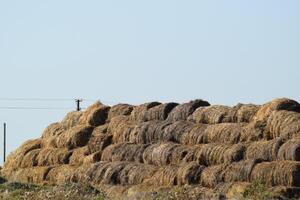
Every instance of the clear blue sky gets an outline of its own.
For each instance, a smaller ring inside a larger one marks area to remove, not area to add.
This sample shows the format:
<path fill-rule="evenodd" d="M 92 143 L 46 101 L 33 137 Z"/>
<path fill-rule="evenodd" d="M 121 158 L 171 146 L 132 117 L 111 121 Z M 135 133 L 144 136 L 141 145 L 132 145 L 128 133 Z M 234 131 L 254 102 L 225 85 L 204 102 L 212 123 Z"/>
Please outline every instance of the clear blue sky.
<path fill-rule="evenodd" d="M 134 104 L 155 100 L 164 102 L 169 101 L 183 102 L 195 98 L 203 98 L 214 104 L 224 104 L 231 105 L 241 102 L 263 103 L 274 98 L 284 96 L 299 100 L 300 70 L 300 0 L 294 0 L 236 0 L 220 1 L 210 0 L 202 1 L 153 0 L 149 1 L 117 0 L 104 1 L 98 0 L 81 1 L 77 0 L 53 0 L 49 1 L 31 0 L 0 0 L 0 62 L 1 76 L 0 80 L 1 98 L 13 97 L 18 98 L 72 98 L 79 97 L 91 99 L 99 99 L 109 103 L 126 102 Z M 40 136 L 43 129 L 50 123 L 61 119 L 67 110 L 6 110 L 0 109 L 0 123 L 6 121 L 8 125 L 8 152 L 15 148 L 26 139 Z M 22 102 L 0 101 L 0 106 L 49 106 L 72 107 L 74 102 Z"/>

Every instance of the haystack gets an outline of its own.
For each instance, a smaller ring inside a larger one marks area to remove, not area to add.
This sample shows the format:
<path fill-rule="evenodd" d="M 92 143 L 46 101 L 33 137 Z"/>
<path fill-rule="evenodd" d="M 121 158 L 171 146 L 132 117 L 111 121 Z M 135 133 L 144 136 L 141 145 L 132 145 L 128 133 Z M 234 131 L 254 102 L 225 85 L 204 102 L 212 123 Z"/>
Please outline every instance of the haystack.
<path fill-rule="evenodd" d="M 94 104 L 88 107 L 84 112 L 79 119 L 78 123 L 80 124 L 92 126 L 97 126 L 101 125 L 105 123 L 107 119 L 108 113 L 110 109 L 110 107 L 104 105 L 98 101 Z"/>
<path fill-rule="evenodd" d="M 176 103 L 164 103 L 166 104 L 161 104 L 151 108 L 145 113 L 143 121 L 159 120 L 163 120 L 167 119 L 168 115 L 178 104 Z"/>
<path fill-rule="evenodd" d="M 118 104 L 113 106 L 112 106 L 108 114 L 108 119 L 106 120 L 110 121 L 113 118 L 121 115 L 122 117 L 122 115 L 126 116 L 130 115 L 134 107 L 134 106 L 127 104 Z"/>
<path fill-rule="evenodd" d="M 287 160 L 300 161 L 300 139 L 296 138 L 295 139 L 291 139 L 285 142 L 280 148 L 278 152 L 277 158 L 280 160 Z"/>
<path fill-rule="evenodd" d="M 195 111 L 188 119 L 189 120 L 190 120 L 197 123 L 210 124 L 215 124 L 222 123 L 231 122 L 229 115 L 231 108 L 227 106 L 217 105 L 212 105 L 214 106 L 201 107 L 196 110 Z"/>
<path fill-rule="evenodd" d="M 135 107 L 134 108 L 132 111 L 130 116 L 130 120 L 133 122 L 140 123 L 144 121 L 145 121 L 145 117 L 148 110 L 161 104 L 160 102 L 148 102 L 150 103 L 145 103 Z"/>
<path fill-rule="evenodd" d="M 57 165 L 68 164 L 69 162 L 70 157 L 72 154 L 72 152 L 65 148 L 43 148 L 45 149 L 41 149 L 37 157 L 38 162 L 38 166 L 48 166 Z"/>

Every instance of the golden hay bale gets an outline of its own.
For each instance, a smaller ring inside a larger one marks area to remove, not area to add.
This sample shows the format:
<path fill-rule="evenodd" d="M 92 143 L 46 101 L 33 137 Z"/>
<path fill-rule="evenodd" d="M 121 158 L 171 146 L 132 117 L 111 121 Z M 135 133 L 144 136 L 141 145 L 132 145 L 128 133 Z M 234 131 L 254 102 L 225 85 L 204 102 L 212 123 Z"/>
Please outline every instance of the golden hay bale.
<path fill-rule="evenodd" d="M 71 111 L 73 112 L 69 112 L 64 118 L 61 122 L 62 127 L 67 130 L 68 129 L 73 127 L 77 125 L 78 125 L 79 120 L 83 113 L 82 111 Z"/>
<path fill-rule="evenodd" d="M 29 152 L 23 157 L 20 167 L 23 168 L 28 168 L 33 167 L 38 165 L 38 156 L 41 150 L 39 149 L 35 149 Z"/>
<path fill-rule="evenodd" d="M 205 130 L 205 143 L 216 143 L 231 144 L 235 144 L 239 142 L 240 140 L 241 135 L 243 131 L 243 130 L 247 124 L 243 123 L 222 123 L 220 124 L 216 124 L 208 126 Z"/>
<path fill-rule="evenodd" d="M 211 166 L 204 169 L 201 175 L 201 180 L 200 182 L 202 186 L 213 188 L 217 186 L 219 183 L 240 182 L 246 182 L 250 180 L 250 176 L 253 169 L 256 164 L 260 162 L 259 160 L 245 160 L 243 161 L 236 162 L 229 164 L 224 164 Z"/>
<path fill-rule="evenodd" d="M 289 160 L 300 161 L 300 140 L 299 138 L 295 138 L 287 141 L 281 146 L 278 152 L 277 158 L 280 160 Z"/>
<path fill-rule="evenodd" d="M 173 122 L 181 120 L 187 120 L 187 119 L 197 108 L 206 106 L 210 106 L 210 104 L 206 101 L 204 101 L 200 99 L 196 99 L 196 100 L 191 101 L 187 103 L 181 104 L 177 106 L 173 109 L 172 110 L 169 114 L 167 120 Z"/>
<path fill-rule="evenodd" d="M 219 105 L 211 105 L 213 106 L 201 107 L 197 108 L 194 112 L 188 119 L 189 120 L 197 123 L 210 124 L 216 124 L 220 123 L 231 122 L 229 115 L 231 108 L 227 106 Z"/>
<path fill-rule="evenodd" d="M 119 143 L 121 144 L 117 144 L 109 145 L 108 147 L 103 150 L 101 160 L 104 161 L 124 161 L 139 162 L 143 162 L 143 153 L 144 151 L 148 145 L 143 144 L 123 143 Z"/>
<path fill-rule="evenodd" d="M 4 164 L 2 172 L 3 171 L 12 171 L 19 168 L 21 164 L 24 157 L 27 153 L 36 149 L 40 149 L 41 147 L 41 139 L 36 139 L 32 140 L 29 140 L 25 142 L 13 152 L 9 154 L 9 155 L 7 158 L 5 163 Z"/>
<path fill-rule="evenodd" d="M 203 165 L 208 166 L 226 163 L 230 163 L 239 161 L 243 159 L 244 157 L 244 153 L 246 149 L 245 145 L 239 144 L 232 145 L 220 144 L 214 144 L 210 143 L 212 144 L 206 144 L 198 145 L 193 147 L 192 151 L 189 151 L 184 160 L 185 162 L 196 161 L 200 164 Z"/>
<path fill-rule="evenodd" d="M 71 180 L 74 173 L 77 168 L 73 166 L 69 165 L 60 165 L 52 168 L 50 170 L 47 174 L 46 179 L 48 182 L 57 185 L 64 185 L 72 182 Z"/>
<path fill-rule="evenodd" d="M 30 168 L 20 169 L 13 173 L 9 178 L 9 180 L 14 182 L 31 183 L 36 183 L 34 184 L 44 183 L 46 179 L 46 177 L 48 173 L 52 167 L 32 167 L 34 168 Z"/>
<path fill-rule="evenodd" d="M 80 118 L 78 122 L 78 124 L 83 124 L 93 126 L 98 126 L 103 124 L 106 122 L 109 110 L 110 110 L 110 107 L 104 105 L 98 101 L 98 102 L 95 103 L 87 108 L 83 113 Z"/>
<path fill-rule="evenodd" d="M 250 142 L 263 140 L 268 138 L 268 134 L 265 130 L 266 123 L 259 121 L 254 121 L 247 124 L 246 124 L 241 133 L 240 140 L 240 142 Z"/>
<path fill-rule="evenodd" d="M 172 124 L 166 121 L 155 121 L 157 120 L 153 121 L 145 122 L 141 123 L 132 130 L 130 134 L 129 141 L 135 143 L 141 143 L 146 144 L 154 142 L 163 141 L 164 139 L 164 131 L 166 127 L 167 127 Z"/>
<path fill-rule="evenodd" d="M 285 127 L 282 131 L 281 133 L 282 137 L 287 138 L 285 139 L 299 138 L 300 136 L 300 122 L 298 121 L 296 121 L 291 123 L 290 122 L 289 126 Z"/>
<path fill-rule="evenodd" d="M 93 178 L 89 176 L 88 171 L 92 169 L 95 164 L 93 163 L 83 163 L 82 165 L 78 166 L 71 166 L 75 168 L 77 168 L 76 169 L 73 174 L 69 175 L 71 176 L 71 182 L 85 184 L 92 185 L 91 178 Z"/>
<path fill-rule="evenodd" d="M 285 98 L 277 98 L 279 99 L 275 99 L 272 101 L 262 105 L 253 117 L 253 120 L 256 121 L 267 121 L 268 119 L 268 118 L 272 112 L 273 111 L 285 110 L 290 111 L 295 111 L 299 112 L 299 107 L 300 109 L 299 103 L 293 100 Z"/>
<path fill-rule="evenodd" d="M 108 126 L 108 133 L 112 135 L 113 137 L 113 143 L 118 143 L 127 142 L 129 141 L 130 133 L 135 127 L 135 124 L 133 124 L 128 116 L 124 116 L 120 115 L 122 116 L 117 116 L 111 119 L 111 120 Z"/>
<path fill-rule="evenodd" d="M 134 107 L 134 106 L 127 104 L 119 104 L 112 106 L 108 114 L 108 121 L 109 121 L 113 118 L 117 116 L 124 115 L 130 115 Z"/>
<path fill-rule="evenodd" d="M 283 130 L 287 130 L 289 129 L 291 124 L 295 123 L 300 124 L 300 113 L 289 111 L 282 110 L 280 111 L 272 111 L 267 121 L 267 129 L 270 133 L 269 138 L 275 138 L 281 136 L 286 136 L 283 134 Z"/>
<path fill-rule="evenodd" d="M 184 132 L 183 133 L 181 136 L 180 141 L 180 143 L 187 145 L 192 145 L 205 143 L 206 141 L 206 133 L 205 131 L 209 125 L 205 124 L 194 124 L 191 129 Z"/>
<path fill-rule="evenodd" d="M 69 163 L 69 159 L 72 154 L 72 152 L 65 148 L 54 148 L 56 149 L 49 148 L 51 149 L 47 148 L 45 149 L 41 149 L 38 156 L 37 157 L 38 162 L 38 166 L 50 166 L 54 165 L 67 164 Z"/>
<path fill-rule="evenodd" d="M 251 181 L 258 181 L 256 180 L 262 181 L 266 184 L 270 186 L 275 186 L 279 185 L 286 186 L 294 186 L 299 187 L 300 185 L 300 163 L 296 161 L 275 161 L 273 162 L 264 162 L 256 165 L 252 171 L 251 176 Z"/>
<path fill-rule="evenodd" d="M 229 114 L 230 122 L 237 123 L 245 122 L 249 122 L 252 121 L 253 118 L 257 111 L 259 110 L 260 106 L 252 104 L 241 104 L 239 103 L 231 109 Z"/>
<path fill-rule="evenodd" d="M 106 125 L 99 126 L 94 129 L 90 138 L 87 145 L 91 153 L 92 153 L 96 152 L 101 151 L 106 147 L 111 144 L 112 144 L 112 135 L 108 133 L 107 132 L 108 124 L 104 124 Z"/>
<path fill-rule="evenodd" d="M 236 199 L 238 196 L 237 195 L 241 196 L 241 198 L 244 193 L 248 188 L 251 184 L 252 183 L 246 182 L 238 182 L 236 183 L 229 183 L 228 186 L 224 192 L 226 195 L 226 199 Z"/>
<path fill-rule="evenodd" d="M 84 161 L 85 157 L 89 155 L 90 153 L 88 146 L 84 146 L 84 147 L 77 148 L 72 150 L 72 154 L 69 159 L 69 164 L 74 166 L 78 166 L 82 164 Z"/>
<path fill-rule="evenodd" d="M 56 140 L 56 146 L 59 148 L 66 148 L 71 149 L 83 146 L 87 144 L 92 133 L 93 129 L 93 127 L 84 125 L 80 125 L 73 127 L 57 137 Z"/>
<path fill-rule="evenodd" d="M 157 186 L 170 186 L 177 185 L 177 175 L 178 167 L 173 165 L 168 165 L 158 169 L 149 179 L 145 180 L 145 183 L 150 184 L 154 184 Z"/>
<path fill-rule="evenodd" d="M 139 123 L 144 121 L 145 117 L 146 114 L 148 110 L 161 104 L 162 103 L 156 102 L 148 102 L 150 103 L 145 103 L 138 106 L 134 107 L 130 115 L 130 119 L 132 122 L 136 122 Z"/>
<path fill-rule="evenodd" d="M 174 108 L 179 104 L 175 103 L 164 103 L 166 104 L 161 104 L 151 108 L 148 110 L 146 112 L 144 116 L 143 121 L 159 120 L 163 120 L 167 119 L 168 115 L 172 110 Z"/>
<path fill-rule="evenodd" d="M 42 137 L 42 139 L 44 139 L 55 136 L 58 136 L 64 132 L 65 130 L 62 124 L 57 122 L 58 123 L 53 123 L 48 126 L 43 132 Z"/>
<path fill-rule="evenodd" d="M 269 141 L 259 141 L 251 143 L 247 148 L 245 156 L 246 159 L 260 159 L 266 161 L 272 161 L 277 160 L 277 156 L 279 149 L 283 143 L 283 141 L 281 138 L 277 138 Z"/>
<path fill-rule="evenodd" d="M 99 151 L 92 153 L 89 155 L 85 157 L 84 158 L 83 163 L 95 163 L 101 160 L 102 152 L 103 151 Z"/>

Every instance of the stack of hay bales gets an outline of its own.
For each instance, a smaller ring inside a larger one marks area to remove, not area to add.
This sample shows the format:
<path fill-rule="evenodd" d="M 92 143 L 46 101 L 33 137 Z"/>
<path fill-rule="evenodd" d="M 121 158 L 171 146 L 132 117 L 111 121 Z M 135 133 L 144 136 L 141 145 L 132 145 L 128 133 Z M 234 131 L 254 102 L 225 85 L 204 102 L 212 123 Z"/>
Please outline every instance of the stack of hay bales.
<path fill-rule="evenodd" d="M 196 100 L 181 104 L 152 102 L 135 106 L 127 104 L 120 104 L 110 107 L 97 102 L 84 111 L 69 112 L 62 121 L 49 125 L 42 134 L 41 138 L 27 141 L 16 150 L 9 155 L 1 173 L 9 180 L 33 183 L 57 185 L 75 182 L 81 182 L 106 191 L 110 195 L 123 195 L 131 196 L 135 191 L 143 192 L 156 191 L 159 187 L 167 191 L 171 191 L 175 188 L 187 189 L 202 196 L 211 197 L 217 191 L 221 191 L 230 198 L 235 190 L 242 191 L 253 182 L 262 181 L 273 191 L 300 191 L 300 105 L 294 100 L 284 98 L 274 100 L 263 105 L 241 104 L 232 107 L 219 105 L 211 105 L 203 100 Z"/>

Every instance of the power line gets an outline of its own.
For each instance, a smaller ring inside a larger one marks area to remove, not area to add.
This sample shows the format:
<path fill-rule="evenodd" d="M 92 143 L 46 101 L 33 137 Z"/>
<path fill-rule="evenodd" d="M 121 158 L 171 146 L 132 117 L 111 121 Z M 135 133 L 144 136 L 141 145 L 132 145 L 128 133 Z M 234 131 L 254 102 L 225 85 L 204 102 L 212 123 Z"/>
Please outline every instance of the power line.
<path fill-rule="evenodd" d="M 0 109 L 5 110 L 71 110 L 75 108 L 71 108 L 55 107 L 13 107 L 7 106 L 9 107 L 0 107 Z"/>
<path fill-rule="evenodd" d="M 0 101 L 73 101 L 77 98 L 0 98 Z M 84 99 L 82 100 L 89 101 L 93 101 L 95 100 L 89 99 Z"/>

